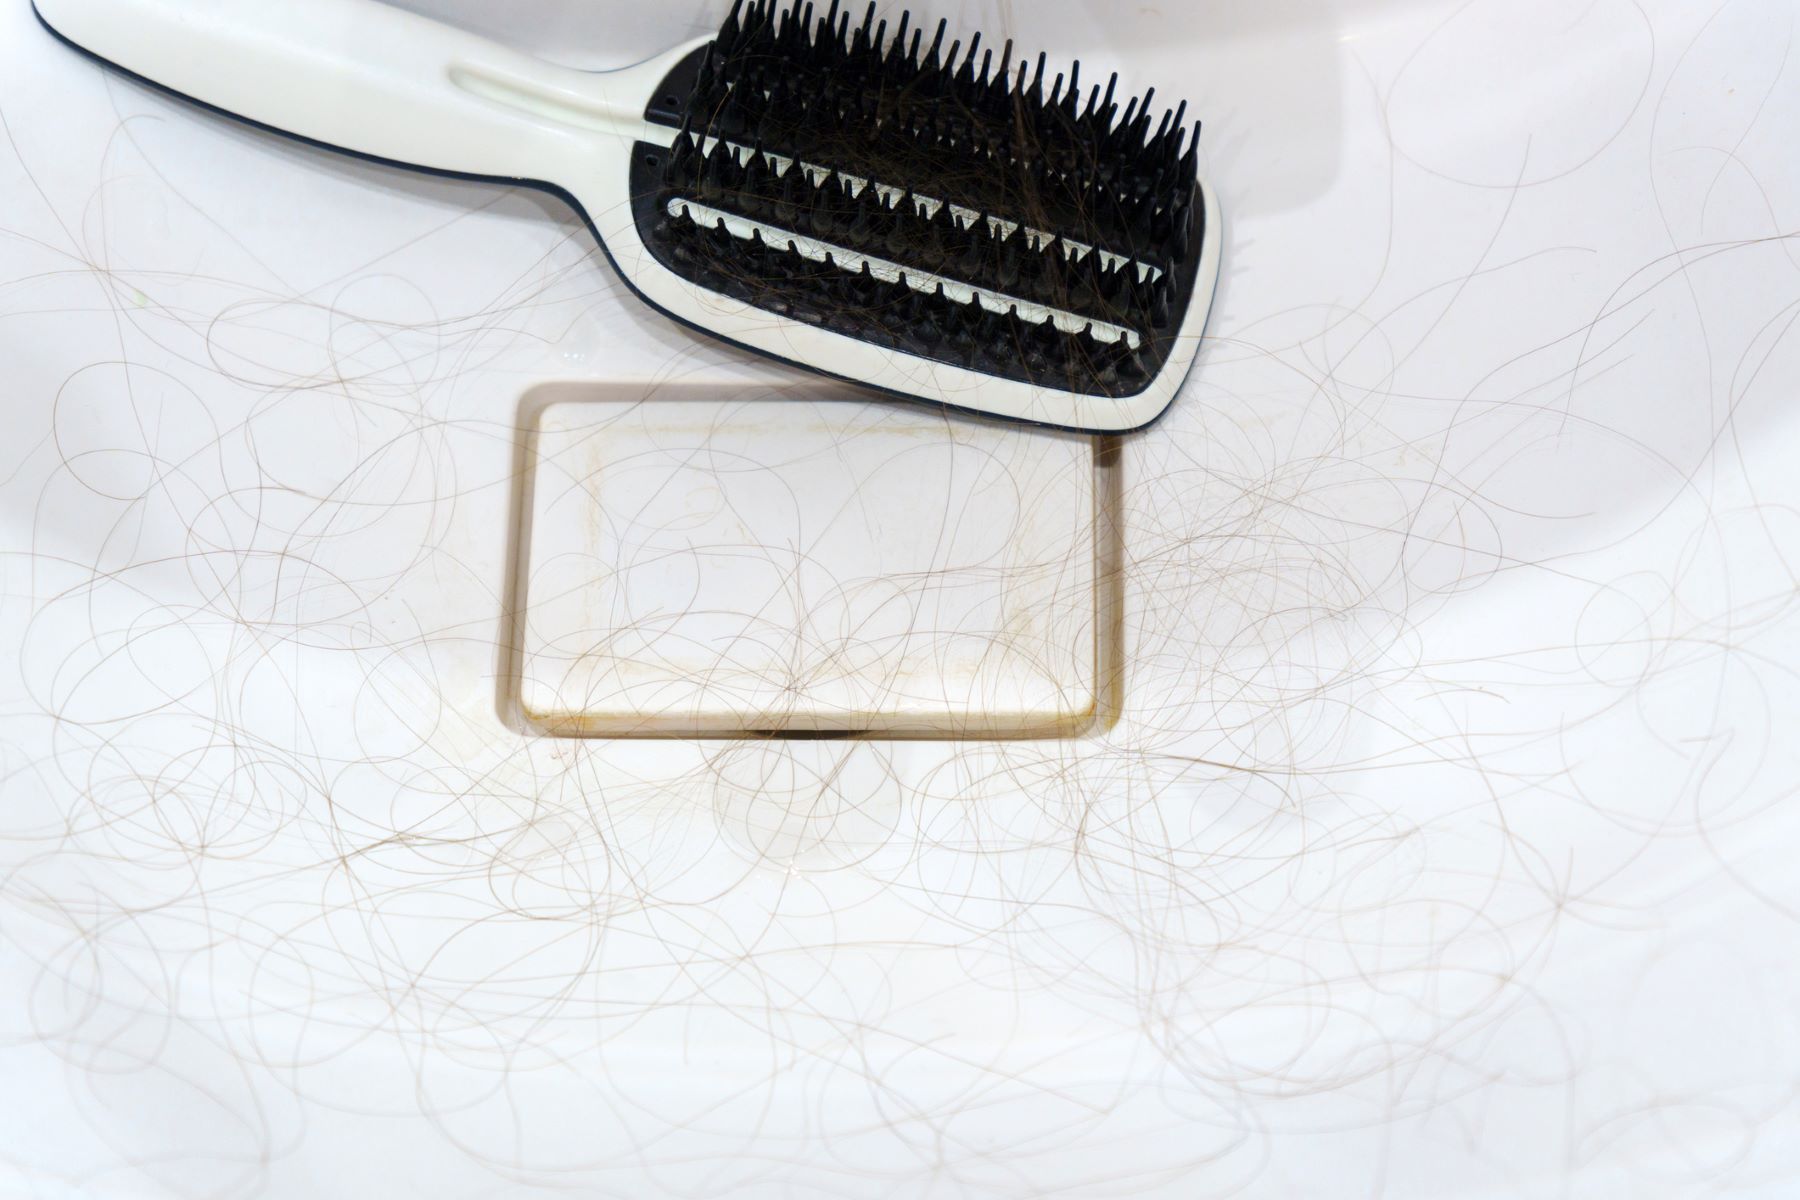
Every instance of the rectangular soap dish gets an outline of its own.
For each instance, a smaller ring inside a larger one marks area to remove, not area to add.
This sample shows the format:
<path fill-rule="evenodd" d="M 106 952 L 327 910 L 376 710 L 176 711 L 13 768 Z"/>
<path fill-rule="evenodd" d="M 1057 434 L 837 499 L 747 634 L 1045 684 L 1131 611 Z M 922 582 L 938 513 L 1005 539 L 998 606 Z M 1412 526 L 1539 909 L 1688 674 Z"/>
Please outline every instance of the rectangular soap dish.
<path fill-rule="evenodd" d="M 920 738 L 1071 737 L 1106 721 L 1116 680 L 1116 542 L 1109 517 L 1117 475 L 1104 439 L 1032 429 L 876 400 L 847 387 L 759 388 L 711 383 L 560 383 L 537 386 L 522 399 L 508 669 L 503 672 L 501 710 L 520 729 L 570 737 L 866 736 Z"/>

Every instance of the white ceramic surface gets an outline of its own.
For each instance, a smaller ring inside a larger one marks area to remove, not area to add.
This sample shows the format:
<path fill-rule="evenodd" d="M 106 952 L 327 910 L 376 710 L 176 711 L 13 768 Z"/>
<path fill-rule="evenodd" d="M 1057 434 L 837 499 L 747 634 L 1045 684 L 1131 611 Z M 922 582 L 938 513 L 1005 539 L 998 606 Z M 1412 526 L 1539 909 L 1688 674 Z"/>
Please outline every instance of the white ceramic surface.
<path fill-rule="evenodd" d="M 627 742 L 522 735 L 496 709 L 521 399 L 544 381 L 799 382 L 674 329 L 623 294 L 573 216 L 540 195 L 411 176 L 275 141 L 105 75 L 44 39 L 23 3 L 0 6 L 0 968 L 0 1189 L 49 1196 L 1161 1196 L 1603 1197 L 1790 1196 L 1800 1185 L 1796 715 L 1799 711 L 1800 63 L 1791 2 L 1314 0 L 1133 6 L 970 1 L 929 10 L 1184 91 L 1207 121 L 1205 170 L 1233 221 L 1207 349 L 1166 421 L 1119 446 L 1123 679 L 1120 720 L 1085 739 L 1024 742 Z M 560 41 L 578 66 L 624 62 L 695 14 L 542 0 L 508 7 L 521 45 Z"/>

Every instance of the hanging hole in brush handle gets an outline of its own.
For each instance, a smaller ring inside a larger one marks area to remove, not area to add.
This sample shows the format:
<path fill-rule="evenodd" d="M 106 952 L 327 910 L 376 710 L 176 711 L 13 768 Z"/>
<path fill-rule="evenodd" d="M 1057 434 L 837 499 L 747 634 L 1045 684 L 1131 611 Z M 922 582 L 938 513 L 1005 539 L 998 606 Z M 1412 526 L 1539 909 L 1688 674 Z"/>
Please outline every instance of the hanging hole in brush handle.
<path fill-rule="evenodd" d="M 462 30 L 370 0 L 307 0 L 301 5 L 265 0 L 34 0 L 39 19 L 55 34 L 84 52 L 182 96 L 281 132 L 370 157 L 455 174 L 557 182 L 581 171 L 599 133 L 668 144 L 672 134 L 643 122 L 645 101 L 668 69 L 659 60 L 614 72 L 586 72 L 560 67 Z"/>

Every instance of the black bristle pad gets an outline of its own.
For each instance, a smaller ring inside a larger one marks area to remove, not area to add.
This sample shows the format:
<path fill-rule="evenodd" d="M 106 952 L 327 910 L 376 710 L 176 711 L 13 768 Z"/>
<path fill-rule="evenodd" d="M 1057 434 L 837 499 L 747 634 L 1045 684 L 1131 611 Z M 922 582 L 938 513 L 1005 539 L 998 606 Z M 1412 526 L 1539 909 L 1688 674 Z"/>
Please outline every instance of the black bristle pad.
<path fill-rule="evenodd" d="M 947 23 L 879 18 L 874 4 L 857 15 L 845 3 L 738 0 L 711 46 L 687 64 L 693 78 L 674 143 L 665 154 L 647 146 L 632 168 L 633 211 L 647 248 L 665 265 L 701 286 L 783 316 L 906 353 L 997 376 L 1093 395 L 1127 395 L 1142 390 L 1167 358 L 1192 296 L 1205 230 L 1196 177 L 1199 125 L 1186 126 L 1186 108 L 1157 112 L 1153 94 L 1121 99 L 1117 79 L 1084 82 L 1080 63 L 1053 70 L 1046 56 L 954 38 Z M 719 212 L 752 224 L 722 223 Z"/>

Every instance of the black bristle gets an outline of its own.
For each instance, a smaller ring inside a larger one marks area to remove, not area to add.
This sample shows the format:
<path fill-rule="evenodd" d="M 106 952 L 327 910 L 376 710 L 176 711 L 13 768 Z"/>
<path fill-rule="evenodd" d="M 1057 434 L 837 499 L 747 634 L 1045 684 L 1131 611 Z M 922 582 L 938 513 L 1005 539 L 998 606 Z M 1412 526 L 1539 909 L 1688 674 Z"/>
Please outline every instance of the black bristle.
<path fill-rule="evenodd" d="M 940 52 L 947 30 L 948 24 L 947 19 L 941 19 L 922 65 L 922 70 L 933 77 L 941 68 Z"/>

